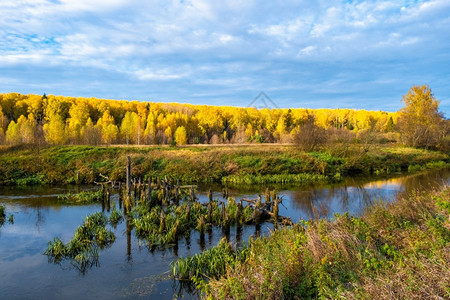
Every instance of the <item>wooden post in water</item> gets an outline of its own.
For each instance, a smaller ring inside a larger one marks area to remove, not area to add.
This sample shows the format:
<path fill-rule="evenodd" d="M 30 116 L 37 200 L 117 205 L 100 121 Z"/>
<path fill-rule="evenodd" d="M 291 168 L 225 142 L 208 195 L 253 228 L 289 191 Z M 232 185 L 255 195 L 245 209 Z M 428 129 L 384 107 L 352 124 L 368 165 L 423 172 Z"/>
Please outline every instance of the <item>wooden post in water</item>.
<path fill-rule="evenodd" d="M 108 187 L 106 187 L 106 200 L 105 198 L 106 202 L 107 212 L 110 212 L 111 205 L 110 200 L 110 191 Z"/>
<path fill-rule="evenodd" d="M 160 220 L 160 226 L 159 231 L 160 233 L 164 231 L 165 225 L 165 214 L 163 209 L 161 209 Z"/>
<path fill-rule="evenodd" d="M 139 200 L 141 199 L 141 178 L 139 177 L 137 184 L 135 188 L 135 198 Z"/>
<path fill-rule="evenodd" d="M 278 197 L 275 199 L 274 200 L 272 210 L 273 214 L 273 218 L 274 226 L 277 227 L 278 227 L 278 222 L 279 208 L 278 206 L 280 201 L 279 201 Z"/>
<path fill-rule="evenodd" d="M 175 203 L 178 207 L 179 203 L 180 197 L 180 192 L 179 181 L 177 178 L 177 180 L 174 192 L 175 192 Z"/>
<path fill-rule="evenodd" d="M 190 193 L 190 195 L 191 201 L 195 201 L 196 198 L 194 190 L 194 186 L 191 186 Z"/>
<path fill-rule="evenodd" d="M 266 188 L 265 193 L 265 201 L 266 203 L 270 203 L 271 201 L 270 197 L 270 193 L 269 188 Z"/>
<path fill-rule="evenodd" d="M 262 206 L 261 195 L 258 195 L 256 204 L 256 208 L 260 208 Z"/>
<path fill-rule="evenodd" d="M 241 216 L 242 218 L 242 208 L 243 210 L 242 204 L 242 200 L 240 200 L 240 201 L 236 206 L 236 213 L 235 217 L 237 229 L 239 227 L 241 227 L 242 223 Z"/>
<path fill-rule="evenodd" d="M 148 189 L 147 193 L 148 195 L 149 206 L 151 209 L 152 205 L 152 188 L 151 184 L 152 182 L 152 178 L 150 175 L 148 182 Z"/>
<path fill-rule="evenodd" d="M 222 219 L 223 225 L 222 229 L 224 234 L 225 234 L 226 239 L 229 240 L 230 236 L 230 220 L 226 207 L 225 202 L 222 202 Z"/>
<path fill-rule="evenodd" d="M 169 189 L 169 185 L 166 181 L 165 186 L 165 201 L 166 205 L 169 205 L 170 199 Z"/>
<path fill-rule="evenodd" d="M 223 190 L 223 199 L 228 199 L 228 190 L 226 186 Z"/>
<path fill-rule="evenodd" d="M 134 192 L 133 197 L 136 198 L 137 196 L 137 181 L 134 177 L 133 182 L 133 186 Z"/>
<path fill-rule="evenodd" d="M 213 197 L 212 190 L 213 189 L 209 188 L 208 193 L 208 197 L 210 202 L 212 202 Z"/>
<path fill-rule="evenodd" d="M 211 225 L 212 221 L 212 202 L 210 202 L 209 204 L 208 202 L 207 211 L 207 223 L 210 223 Z"/>
<path fill-rule="evenodd" d="M 126 176 L 126 187 L 127 195 L 129 196 L 131 193 L 131 160 L 130 156 L 127 156 Z"/>
<path fill-rule="evenodd" d="M 205 224 L 204 216 L 202 215 L 201 215 L 198 221 L 198 227 L 197 225 L 200 235 L 200 239 L 204 241 L 205 227 L 206 227 Z"/>
<path fill-rule="evenodd" d="M 189 201 L 187 204 L 186 211 L 187 218 L 189 219 L 190 215 L 190 211 L 191 209 Z"/>

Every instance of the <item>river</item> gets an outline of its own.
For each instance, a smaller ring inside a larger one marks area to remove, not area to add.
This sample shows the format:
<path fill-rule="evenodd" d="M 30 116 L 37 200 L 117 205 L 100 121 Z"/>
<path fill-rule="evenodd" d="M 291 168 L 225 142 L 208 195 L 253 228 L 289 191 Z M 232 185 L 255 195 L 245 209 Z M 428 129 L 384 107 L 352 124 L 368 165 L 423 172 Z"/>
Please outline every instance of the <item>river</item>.
<path fill-rule="evenodd" d="M 196 298 L 168 277 L 169 264 L 178 257 L 192 255 L 217 244 L 222 236 L 222 230 L 216 227 L 212 233 L 206 236 L 205 243 L 201 243 L 197 232 L 192 233 L 190 239 L 181 238 L 177 246 L 164 250 L 151 251 L 135 237 L 134 233 L 124 221 L 114 229 L 116 240 L 110 247 L 101 251 L 98 264 L 86 270 L 81 270 L 67 261 L 57 264 L 49 263 L 47 256 L 43 255 L 49 241 L 58 235 L 65 242 L 69 241 L 86 215 L 102 210 L 101 204 L 74 206 L 62 205 L 58 203 L 57 196 L 68 192 L 72 193 L 94 187 L 60 186 L 40 187 L 0 187 L 0 204 L 5 206 L 7 215 L 14 214 L 14 223 L 5 222 L 0 228 L 0 283 L 1 299 L 81 299 L 89 298 L 106 299 L 171 299 L 178 294 L 190 298 Z M 289 217 L 294 221 L 313 218 L 331 218 L 334 213 L 343 213 L 347 211 L 354 215 L 361 215 L 366 207 L 376 201 L 393 201 L 397 196 L 407 195 L 415 189 L 426 190 L 450 183 L 450 170 L 439 170 L 416 175 L 399 175 L 395 178 L 370 180 L 362 178 L 350 179 L 337 184 L 302 186 L 275 186 L 283 200 L 280 210 L 280 215 Z M 269 223 L 259 226 L 244 226 L 242 233 L 236 235 L 236 230 L 232 226 L 229 240 L 235 243 L 248 240 L 251 235 L 261 235 L 268 234 L 272 228 Z M 230 197 L 254 199 L 258 192 L 262 192 L 266 187 L 229 187 Z M 210 186 L 200 186 L 198 193 L 200 201 L 207 201 L 207 191 Z M 212 186 L 215 198 L 221 198 L 222 186 Z M 116 194 L 112 201 L 119 201 Z"/>

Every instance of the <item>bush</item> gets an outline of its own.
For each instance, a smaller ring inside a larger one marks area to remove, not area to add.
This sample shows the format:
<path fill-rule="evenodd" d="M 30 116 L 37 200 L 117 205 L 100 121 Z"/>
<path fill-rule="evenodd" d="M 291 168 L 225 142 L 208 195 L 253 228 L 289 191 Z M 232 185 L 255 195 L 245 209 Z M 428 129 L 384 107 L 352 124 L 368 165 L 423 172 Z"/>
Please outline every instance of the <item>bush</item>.
<path fill-rule="evenodd" d="M 292 135 L 293 143 L 301 150 L 309 152 L 314 150 L 322 146 L 326 143 L 327 139 L 327 133 L 325 129 L 320 127 L 315 124 L 314 116 L 309 115 L 305 123 L 298 128 L 293 130 Z"/>

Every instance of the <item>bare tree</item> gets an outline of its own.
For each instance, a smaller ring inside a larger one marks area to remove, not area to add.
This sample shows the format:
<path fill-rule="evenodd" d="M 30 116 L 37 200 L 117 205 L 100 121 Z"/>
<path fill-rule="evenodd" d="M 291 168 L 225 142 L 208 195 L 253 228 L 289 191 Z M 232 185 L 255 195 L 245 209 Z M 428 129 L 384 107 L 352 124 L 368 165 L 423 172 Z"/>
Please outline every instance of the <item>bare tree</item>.
<path fill-rule="evenodd" d="M 327 140 L 327 133 L 325 129 L 320 127 L 315 124 L 315 119 L 313 115 L 308 115 L 306 121 L 297 129 L 293 130 L 292 138 L 295 145 L 299 148 L 304 151 L 313 151 L 319 147 L 325 144 Z"/>

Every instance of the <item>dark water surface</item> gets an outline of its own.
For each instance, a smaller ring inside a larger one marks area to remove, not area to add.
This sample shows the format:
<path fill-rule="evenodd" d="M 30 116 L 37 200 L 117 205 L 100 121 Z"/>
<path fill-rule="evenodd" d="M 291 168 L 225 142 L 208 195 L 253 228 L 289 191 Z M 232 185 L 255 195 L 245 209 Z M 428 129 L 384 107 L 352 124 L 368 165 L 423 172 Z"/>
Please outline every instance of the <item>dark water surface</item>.
<path fill-rule="evenodd" d="M 128 229 L 126 222 L 120 223 L 114 231 L 117 239 L 110 247 L 99 252 L 100 257 L 98 265 L 86 270 L 80 270 L 68 261 L 56 265 L 48 262 L 47 256 L 41 254 L 47 249 L 47 243 L 57 236 L 61 237 L 64 242 L 68 242 L 86 215 L 102 210 L 101 204 L 77 206 L 58 205 L 57 195 L 93 188 L 91 187 L 65 187 L 0 187 L 0 204 L 5 205 L 7 215 L 14 213 L 14 224 L 5 223 L 0 229 L 0 299 L 136 299 L 171 299 L 179 292 L 179 286 L 168 277 L 169 264 L 179 256 L 191 255 L 216 245 L 222 236 L 222 229 L 214 228 L 212 235 L 206 235 L 206 243 L 202 244 L 197 233 L 193 232 L 189 241 L 182 237 L 177 248 L 151 251 L 135 237 L 134 231 Z M 399 195 L 406 195 L 413 190 L 431 189 L 441 185 L 450 183 L 450 170 L 441 170 L 418 175 L 402 176 L 395 178 L 372 181 L 365 179 L 350 179 L 342 183 L 333 185 L 295 186 L 273 186 L 283 198 L 283 204 L 280 208 L 280 214 L 291 218 L 295 221 L 317 217 L 331 217 L 335 212 L 343 213 L 347 211 L 355 215 L 361 214 L 366 206 L 378 200 L 390 201 Z M 264 224 L 259 227 L 251 226 L 244 227 L 241 235 L 236 235 L 236 229 L 231 227 L 230 240 L 234 242 L 245 241 L 253 234 L 268 234 L 271 224 Z M 229 188 L 231 197 L 253 199 L 266 188 L 262 186 Z M 199 201 L 207 201 L 207 186 L 199 187 Z M 221 198 L 222 186 L 213 186 L 214 198 Z M 188 298 L 196 298 L 182 289 L 181 294 Z M 117 202 L 117 196 L 113 196 L 113 200 Z"/>

